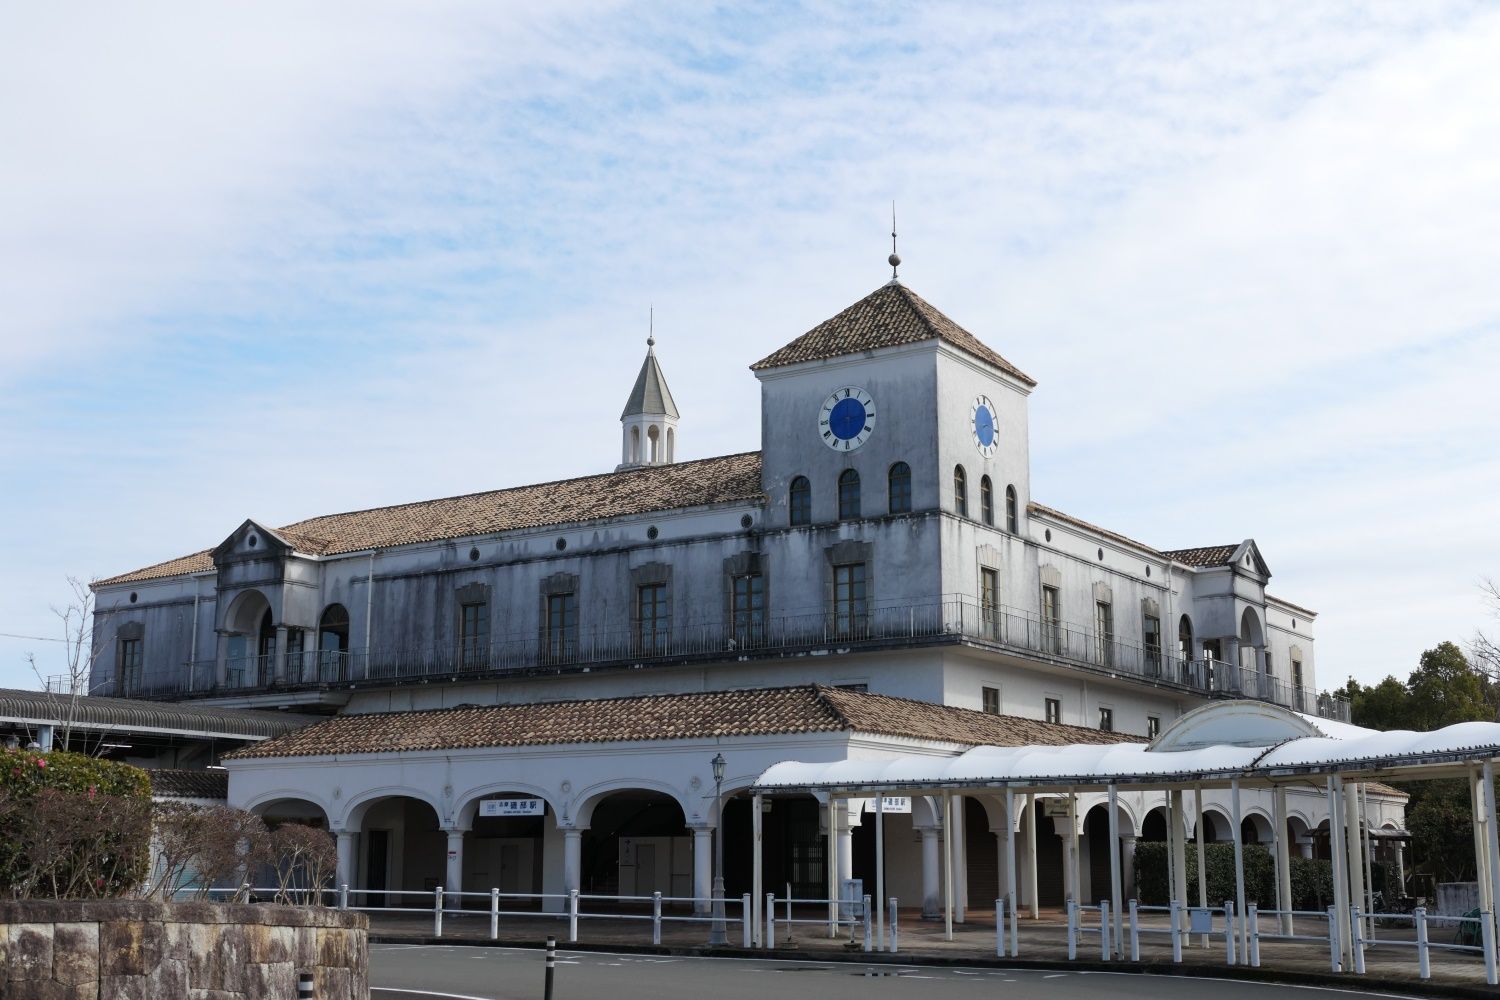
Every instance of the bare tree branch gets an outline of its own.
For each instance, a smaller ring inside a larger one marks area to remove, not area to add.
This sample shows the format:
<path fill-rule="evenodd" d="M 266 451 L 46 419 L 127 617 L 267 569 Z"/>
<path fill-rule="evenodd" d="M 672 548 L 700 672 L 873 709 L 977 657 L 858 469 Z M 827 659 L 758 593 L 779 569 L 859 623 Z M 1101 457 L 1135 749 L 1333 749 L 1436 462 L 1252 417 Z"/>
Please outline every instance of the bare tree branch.
<path fill-rule="evenodd" d="M 50 608 L 62 626 L 65 674 L 48 676 L 38 664 L 34 654 L 28 654 L 27 659 L 32 671 L 55 710 L 62 725 L 60 748 L 69 747 L 76 721 L 80 698 L 89 694 L 89 683 L 95 663 L 105 648 L 103 643 L 96 644 L 93 631 L 94 615 L 94 594 L 90 584 L 71 575 L 67 580 L 71 594 L 68 603 L 60 607 L 55 605 Z"/>

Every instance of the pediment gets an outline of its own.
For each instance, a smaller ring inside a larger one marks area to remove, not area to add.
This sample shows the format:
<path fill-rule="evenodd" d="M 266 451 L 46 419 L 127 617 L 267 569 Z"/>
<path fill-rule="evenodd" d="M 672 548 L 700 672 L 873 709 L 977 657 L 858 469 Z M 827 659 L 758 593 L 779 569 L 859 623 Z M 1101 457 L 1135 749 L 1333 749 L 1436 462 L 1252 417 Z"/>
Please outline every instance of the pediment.
<path fill-rule="evenodd" d="M 211 555 L 216 566 L 227 562 L 254 559 L 275 559 L 283 557 L 292 551 L 292 546 L 276 532 L 251 519 L 247 519 L 221 543 L 213 549 Z"/>
<path fill-rule="evenodd" d="M 1232 558 L 1232 563 L 1238 568 L 1254 572 L 1267 579 L 1272 575 L 1254 539 L 1245 539 L 1236 549 Z"/>

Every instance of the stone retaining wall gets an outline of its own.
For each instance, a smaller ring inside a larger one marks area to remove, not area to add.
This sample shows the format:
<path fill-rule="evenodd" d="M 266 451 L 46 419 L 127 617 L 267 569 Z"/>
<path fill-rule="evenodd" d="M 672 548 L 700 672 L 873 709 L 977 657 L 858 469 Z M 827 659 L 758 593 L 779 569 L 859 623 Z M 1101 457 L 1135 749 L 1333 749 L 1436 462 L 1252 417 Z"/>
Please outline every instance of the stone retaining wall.
<path fill-rule="evenodd" d="M 298 972 L 313 972 L 319 1000 L 368 1000 L 368 919 L 362 914 L 318 908 L 259 905 L 149 902 L 137 900 L 49 901 L 0 901 L 0 996 L 8 1000 L 258 1000 L 296 996 Z"/>

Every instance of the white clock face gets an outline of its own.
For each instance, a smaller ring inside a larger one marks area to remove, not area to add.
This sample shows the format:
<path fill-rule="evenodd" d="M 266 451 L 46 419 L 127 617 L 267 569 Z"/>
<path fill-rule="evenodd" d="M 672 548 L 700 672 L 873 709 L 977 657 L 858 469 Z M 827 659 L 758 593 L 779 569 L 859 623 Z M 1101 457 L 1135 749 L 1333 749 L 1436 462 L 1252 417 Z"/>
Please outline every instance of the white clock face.
<path fill-rule="evenodd" d="M 994 405 L 985 395 L 976 397 L 971 408 L 971 429 L 974 441 L 981 454 L 987 458 L 992 457 L 997 449 L 998 439 L 998 420 Z"/>
<path fill-rule="evenodd" d="M 848 386 L 839 389 L 829 396 L 820 409 L 817 432 L 827 446 L 837 451 L 846 452 L 859 448 L 872 434 L 876 420 L 876 407 L 873 399 L 863 388 Z"/>

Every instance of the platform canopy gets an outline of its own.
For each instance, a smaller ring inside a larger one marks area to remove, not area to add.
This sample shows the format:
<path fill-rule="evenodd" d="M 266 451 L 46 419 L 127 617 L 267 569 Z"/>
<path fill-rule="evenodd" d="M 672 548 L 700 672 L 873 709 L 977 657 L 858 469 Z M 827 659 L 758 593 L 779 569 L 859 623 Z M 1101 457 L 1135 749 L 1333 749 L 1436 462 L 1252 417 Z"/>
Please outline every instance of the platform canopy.
<path fill-rule="evenodd" d="M 1237 778 L 1245 786 L 1276 784 L 1327 773 L 1363 780 L 1396 778 L 1423 779 L 1463 775 L 1477 765 L 1500 756 L 1500 722 L 1467 722 L 1424 733 L 1405 731 L 1381 732 L 1309 716 L 1250 700 L 1212 703 L 1184 715 L 1150 744 L 1051 746 L 978 746 L 954 757 L 911 756 L 892 759 L 855 759 L 825 763 L 780 762 L 763 772 L 752 789 L 762 793 L 820 791 L 856 794 L 863 791 L 993 787 L 1080 789 L 1130 785 L 1226 784 Z"/>

